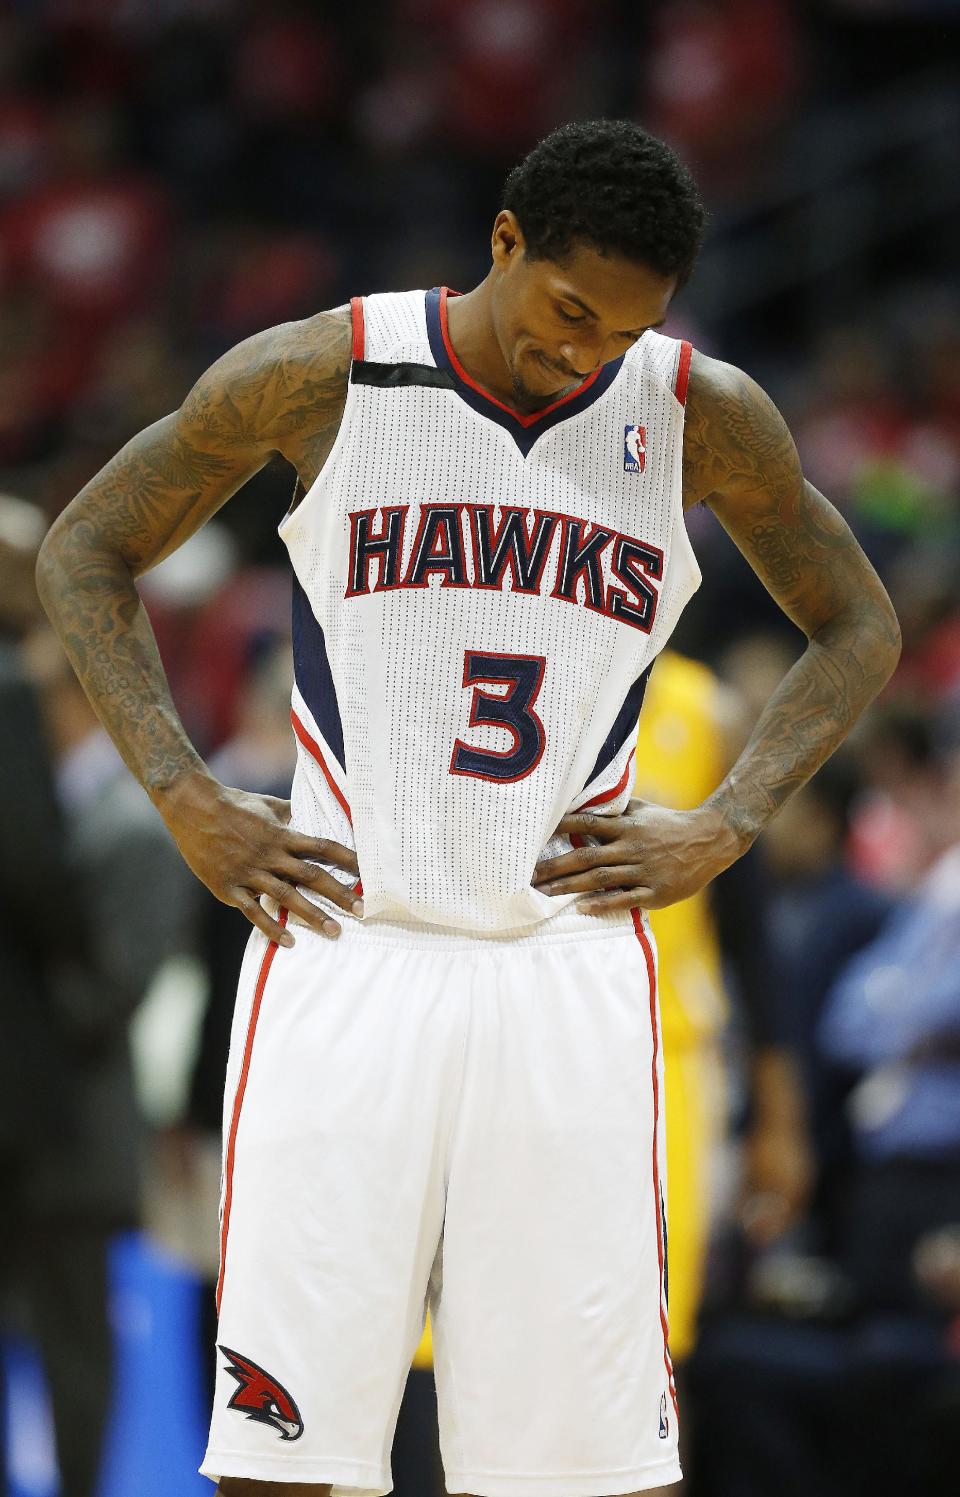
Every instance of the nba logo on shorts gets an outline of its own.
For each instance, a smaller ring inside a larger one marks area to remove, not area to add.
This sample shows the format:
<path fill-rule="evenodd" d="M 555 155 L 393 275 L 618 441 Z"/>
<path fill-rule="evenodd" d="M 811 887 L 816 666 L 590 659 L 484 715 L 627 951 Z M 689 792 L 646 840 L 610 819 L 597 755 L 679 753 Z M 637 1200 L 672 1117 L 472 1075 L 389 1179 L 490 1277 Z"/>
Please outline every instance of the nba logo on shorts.
<path fill-rule="evenodd" d="M 669 1423 L 667 1413 L 667 1403 L 666 1394 L 664 1393 L 661 1398 L 660 1404 L 659 1421 L 659 1436 L 660 1440 L 668 1438 L 669 1432 Z"/>
<path fill-rule="evenodd" d="M 624 471 L 630 473 L 643 473 L 645 464 L 645 455 L 646 433 L 644 426 L 636 425 L 626 425 L 624 431 Z"/>

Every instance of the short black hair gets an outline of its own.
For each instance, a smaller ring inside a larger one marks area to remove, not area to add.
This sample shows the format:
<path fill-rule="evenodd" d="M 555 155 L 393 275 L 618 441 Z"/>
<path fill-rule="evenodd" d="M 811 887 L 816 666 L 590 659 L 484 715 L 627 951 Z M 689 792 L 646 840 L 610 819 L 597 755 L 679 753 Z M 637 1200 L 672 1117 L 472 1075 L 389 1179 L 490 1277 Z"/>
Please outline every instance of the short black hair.
<path fill-rule="evenodd" d="M 507 175 L 501 205 L 516 214 L 531 258 L 563 261 L 576 242 L 587 242 L 603 253 L 615 253 L 644 265 L 665 277 L 675 276 L 681 286 L 690 277 L 702 241 L 705 218 L 704 206 L 692 175 L 671 147 L 636 123 L 616 118 L 563 125 L 546 137 Z"/>

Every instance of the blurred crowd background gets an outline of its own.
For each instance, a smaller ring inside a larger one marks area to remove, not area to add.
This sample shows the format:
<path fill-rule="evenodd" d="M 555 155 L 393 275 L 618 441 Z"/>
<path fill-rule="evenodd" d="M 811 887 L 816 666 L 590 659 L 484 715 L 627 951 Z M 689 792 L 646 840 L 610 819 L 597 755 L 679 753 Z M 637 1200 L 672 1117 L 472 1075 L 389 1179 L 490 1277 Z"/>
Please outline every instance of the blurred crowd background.
<path fill-rule="evenodd" d="M 891 590 L 903 624 L 904 656 L 896 677 L 842 752 L 769 830 L 739 876 L 705 903 L 695 935 L 718 973 L 703 1013 L 666 971 L 664 1024 L 675 1063 L 672 1120 L 688 1202 L 671 1200 L 689 1497 L 953 1493 L 960 1461 L 960 186 L 960 9 L 955 0 L 632 0 L 367 0 L 353 7 L 257 0 L 29 0 L 0 14 L 0 1328 L 6 1369 L 2 1451 L 10 1497 L 169 1497 L 197 1493 L 210 1362 L 220 1110 L 233 987 L 247 925 L 194 884 L 90 713 L 34 603 L 30 562 L 47 523 L 130 435 L 175 407 L 204 366 L 248 333 L 370 291 L 479 281 L 504 172 L 542 134 L 564 119 L 627 114 L 672 140 L 698 173 L 711 215 L 702 265 L 665 330 L 746 368 L 774 395 L 795 432 L 807 474 L 845 514 Z M 268 466 L 206 530 L 143 583 L 184 723 L 225 781 L 285 795 L 290 783 L 288 573 L 275 531 L 294 485 L 289 468 Z M 689 519 L 705 581 L 677 636 L 675 695 L 659 698 L 640 758 L 642 782 L 682 801 L 684 754 L 713 734 L 717 773 L 802 645 L 707 513 Z M 399 1497 L 435 1489 L 427 1352 L 403 1413 L 394 1464 Z"/>

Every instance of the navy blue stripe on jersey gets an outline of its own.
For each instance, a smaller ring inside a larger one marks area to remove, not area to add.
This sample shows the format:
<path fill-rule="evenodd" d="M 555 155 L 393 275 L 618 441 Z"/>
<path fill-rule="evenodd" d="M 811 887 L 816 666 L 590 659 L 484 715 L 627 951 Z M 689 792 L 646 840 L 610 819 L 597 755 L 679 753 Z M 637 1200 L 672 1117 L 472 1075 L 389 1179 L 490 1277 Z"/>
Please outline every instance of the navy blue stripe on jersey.
<path fill-rule="evenodd" d="M 427 364 L 411 363 L 390 364 L 365 361 L 353 362 L 349 378 L 353 384 L 363 384 L 384 388 L 394 388 L 415 385 L 444 388 L 454 388 L 454 379 L 447 371 Z"/>
<path fill-rule="evenodd" d="M 510 409 L 469 379 L 448 347 L 444 331 L 445 288 L 436 288 L 426 293 L 426 319 L 430 347 L 439 369 L 448 374 L 457 393 L 473 410 L 497 423 L 512 436 L 523 456 L 528 456 L 538 438 L 561 422 L 587 409 L 609 389 L 623 365 L 623 357 L 605 364 L 578 389 L 538 413 L 523 415 Z"/>
<path fill-rule="evenodd" d="M 613 761 L 621 749 L 635 734 L 648 679 L 653 663 L 652 661 L 630 688 L 610 731 L 602 746 L 596 762 L 583 788 L 588 788 Z"/>
<path fill-rule="evenodd" d="M 292 599 L 292 637 L 296 685 L 313 718 L 316 725 L 326 744 L 342 768 L 346 768 L 342 722 L 323 631 L 299 582 L 294 575 Z"/>

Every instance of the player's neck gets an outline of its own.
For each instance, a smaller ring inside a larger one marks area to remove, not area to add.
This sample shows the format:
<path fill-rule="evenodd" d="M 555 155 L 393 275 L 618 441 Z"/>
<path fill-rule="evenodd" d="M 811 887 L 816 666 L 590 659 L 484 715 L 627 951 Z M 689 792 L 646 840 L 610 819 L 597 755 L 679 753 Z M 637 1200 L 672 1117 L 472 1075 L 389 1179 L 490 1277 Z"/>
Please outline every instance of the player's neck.
<path fill-rule="evenodd" d="M 490 304 L 491 280 L 489 276 L 471 291 L 461 296 L 449 298 L 447 305 L 447 324 L 449 337 L 457 357 L 467 372 L 480 386 L 498 399 L 517 410 L 528 413 L 547 401 L 519 401 L 510 370 L 505 361 L 495 334 Z"/>

